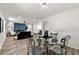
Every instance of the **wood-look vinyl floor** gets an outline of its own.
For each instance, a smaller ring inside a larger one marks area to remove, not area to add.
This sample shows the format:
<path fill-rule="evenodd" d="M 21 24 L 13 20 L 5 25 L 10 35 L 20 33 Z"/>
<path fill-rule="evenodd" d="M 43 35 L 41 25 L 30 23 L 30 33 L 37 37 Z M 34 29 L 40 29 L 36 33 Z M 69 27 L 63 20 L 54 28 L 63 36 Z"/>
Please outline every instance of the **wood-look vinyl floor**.
<path fill-rule="evenodd" d="M 5 42 L 0 53 L 2 55 L 26 55 L 27 53 L 27 46 L 26 39 L 18 40 L 14 40 L 14 37 L 7 37 Z"/>

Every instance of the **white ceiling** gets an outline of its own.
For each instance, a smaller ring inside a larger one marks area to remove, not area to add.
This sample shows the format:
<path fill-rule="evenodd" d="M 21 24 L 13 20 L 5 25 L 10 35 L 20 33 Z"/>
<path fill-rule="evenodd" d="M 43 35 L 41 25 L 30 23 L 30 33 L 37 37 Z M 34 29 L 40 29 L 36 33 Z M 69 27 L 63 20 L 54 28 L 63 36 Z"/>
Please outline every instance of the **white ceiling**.
<path fill-rule="evenodd" d="M 29 18 L 30 17 L 34 19 L 41 19 L 49 16 L 54 15 L 58 13 L 62 12 L 73 9 L 78 8 L 79 8 L 79 3 L 48 3 L 48 9 L 42 10 L 41 9 L 40 3 L 0 3 L 0 8 L 4 13 L 7 18 L 8 15 L 8 17 L 12 16 L 10 17 L 19 17 L 20 16 L 25 18 Z"/>

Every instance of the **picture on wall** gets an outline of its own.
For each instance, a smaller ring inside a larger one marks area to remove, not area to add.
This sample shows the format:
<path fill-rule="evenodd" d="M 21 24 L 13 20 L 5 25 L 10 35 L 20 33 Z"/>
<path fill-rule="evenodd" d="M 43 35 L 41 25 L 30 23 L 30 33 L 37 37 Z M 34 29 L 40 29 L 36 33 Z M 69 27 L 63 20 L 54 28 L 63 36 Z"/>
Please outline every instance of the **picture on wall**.
<path fill-rule="evenodd" d="M 3 21 L 0 16 L 0 33 L 3 32 Z"/>

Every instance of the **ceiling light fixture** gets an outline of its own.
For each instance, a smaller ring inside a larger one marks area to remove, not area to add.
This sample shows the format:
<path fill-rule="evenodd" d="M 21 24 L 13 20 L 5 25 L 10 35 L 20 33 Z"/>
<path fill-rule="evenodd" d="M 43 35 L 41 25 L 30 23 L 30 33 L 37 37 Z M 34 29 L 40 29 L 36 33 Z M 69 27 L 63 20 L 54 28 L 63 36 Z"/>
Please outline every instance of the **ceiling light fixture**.
<path fill-rule="evenodd" d="M 42 3 L 40 4 L 42 8 L 41 9 L 41 10 L 49 8 L 48 7 L 48 3 Z"/>
<path fill-rule="evenodd" d="M 13 21 L 15 21 L 15 19 L 11 17 L 8 17 L 8 20 Z"/>
<path fill-rule="evenodd" d="M 22 18 L 20 15 L 18 18 Z"/>

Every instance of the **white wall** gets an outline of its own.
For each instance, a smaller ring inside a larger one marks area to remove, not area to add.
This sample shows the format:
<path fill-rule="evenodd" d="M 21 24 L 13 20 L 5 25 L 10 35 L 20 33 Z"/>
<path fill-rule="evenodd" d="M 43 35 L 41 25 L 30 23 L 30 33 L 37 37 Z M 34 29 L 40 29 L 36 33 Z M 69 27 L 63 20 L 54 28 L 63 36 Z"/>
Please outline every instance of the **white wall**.
<path fill-rule="evenodd" d="M 49 31 L 54 32 L 58 32 L 59 33 L 58 38 L 59 40 L 64 36 L 67 34 L 69 34 L 73 37 L 70 39 L 69 46 L 71 47 L 79 49 L 79 8 L 75 9 L 68 11 L 57 14 L 56 15 L 45 18 L 44 21 L 48 21 L 49 25 L 48 23 Z"/>
<path fill-rule="evenodd" d="M 36 22 L 38 23 L 34 23 L 34 33 L 38 33 L 40 29 L 41 31 L 42 29 L 42 22 L 40 21 Z"/>
<path fill-rule="evenodd" d="M 6 34 L 5 27 L 5 21 L 2 11 L 0 9 L 0 16 L 4 21 L 4 29 L 2 33 L 0 33 L 0 49 L 1 49 L 3 45 L 6 38 Z"/>

